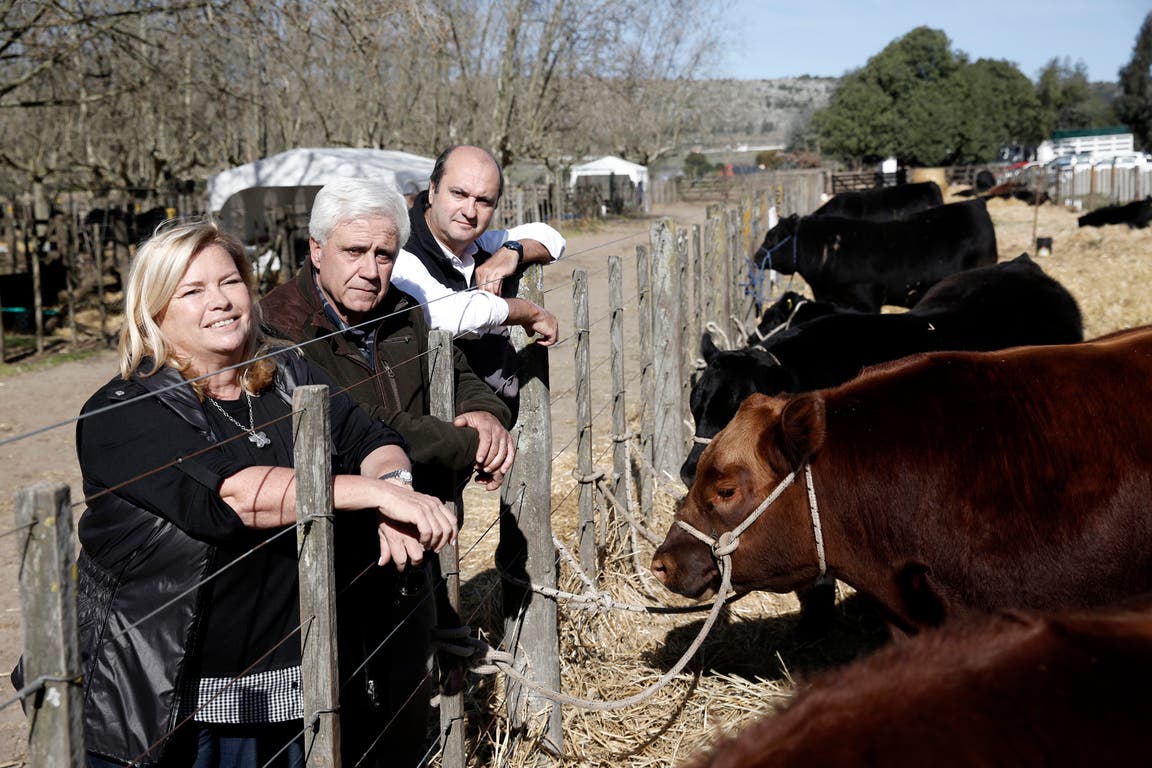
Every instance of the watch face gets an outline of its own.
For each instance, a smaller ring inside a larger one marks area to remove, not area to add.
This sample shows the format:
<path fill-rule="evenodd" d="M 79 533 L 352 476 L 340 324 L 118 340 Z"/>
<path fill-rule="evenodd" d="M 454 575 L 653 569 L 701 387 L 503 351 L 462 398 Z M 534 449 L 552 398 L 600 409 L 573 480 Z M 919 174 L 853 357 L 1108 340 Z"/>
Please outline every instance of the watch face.
<path fill-rule="evenodd" d="M 513 240 L 509 240 L 504 243 L 502 247 L 510 249 L 522 254 L 523 250 L 523 246 L 519 241 Z"/>
<path fill-rule="evenodd" d="M 410 471 L 403 469 L 397 469 L 383 475 L 378 479 L 396 479 L 407 484 L 412 484 L 413 477 Z"/>

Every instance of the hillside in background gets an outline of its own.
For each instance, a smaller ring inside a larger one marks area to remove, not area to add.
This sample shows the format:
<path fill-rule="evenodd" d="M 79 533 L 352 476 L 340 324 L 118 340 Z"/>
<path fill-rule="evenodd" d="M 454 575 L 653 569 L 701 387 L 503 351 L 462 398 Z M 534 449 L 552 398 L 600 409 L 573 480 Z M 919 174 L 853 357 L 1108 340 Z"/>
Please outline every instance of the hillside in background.
<path fill-rule="evenodd" d="M 735 147 L 742 144 L 757 145 L 787 145 L 796 130 L 806 124 L 813 112 L 827 105 L 840 79 L 806 77 L 764 80 L 710 80 L 701 82 L 702 92 L 699 97 L 700 118 L 684 136 L 684 144 L 697 144 L 705 148 Z"/>

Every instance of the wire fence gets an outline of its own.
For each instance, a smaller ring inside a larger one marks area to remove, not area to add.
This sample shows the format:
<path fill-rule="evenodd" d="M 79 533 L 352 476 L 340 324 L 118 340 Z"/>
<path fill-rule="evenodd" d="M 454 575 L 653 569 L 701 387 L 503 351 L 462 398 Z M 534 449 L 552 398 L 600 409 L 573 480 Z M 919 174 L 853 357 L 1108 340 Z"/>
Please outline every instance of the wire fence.
<path fill-rule="evenodd" d="M 419 764 L 437 760 L 448 768 L 472 764 L 479 746 L 465 744 L 466 696 L 484 683 L 464 672 L 502 676 L 508 730 L 520 743 L 548 755 L 565 754 L 561 705 L 607 709 L 636 706 L 680 674 L 728 596 L 719 595 L 696 643 L 642 695 L 594 702 L 561 691 L 559 610 L 670 613 L 687 610 L 663 603 L 642 559 L 662 537 L 652 529 L 654 498 L 681 494 L 677 472 L 694 435 L 687 400 L 698 338 L 711 326 L 741 343 L 773 289 L 749 258 L 757 235 L 774 223 L 775 203 L 786 196 L 780 188 L 745 197 L 737 207 L 710 206 L 702 223 L 654 222 L 647 244 L 636 244 L 636 291 L 625 292 L 624 258 L 607 254 L 606 290 L 590 286 L 590 277 L 605 279 L 604 271 L 576 271 L 566 284 L 573 290 L 573 332 L 549 352 L 513 328 L 513 341 L 521 357 L 521 403 L 514 433 L 518 457 L 500 492 L 499 514 L 464 552 L 444 551 L 432 591 L 445 591 L 456 619 L 440 622 L 440 669 L 429 668 L 406 695 L 413 700 L 429 682 L 439 685 L 440 726 Z M 71 500 L 67 486 L 43 483 L 18 492 L 16 527 L 0 534 L 20 537 L 25 686 L 7 704 L 23 703 L 31 722 L 28 757 L 31 766 L 83 765 L 82 663 L 77 641 L 72 511 L 91 499 Z M 304 723 L 290 741 L 305 740 L 308 765 L 332 765 L 339 755 L 341 693 L 395 634 L 410 631 L 404 621 L 362 658 L 340 664 L 351 673 L 338 675 L 330 642 L 339 621 L 332 538 L 331 473 L 327 430 L 316 426 L 331 394 L 301 386 L 293 405 L 298 492 L 297 522 L 277 535 L 298 535 L 301 596 L 300 624 L 276 643 L 302 642 Z M 486 569 L 476 558 L 494 547 L 499 578 L 477 601 L 499 603 L 503 634 L 488 643 L 469 626 L 483 606 L 460 603 L 460 575 Z M 407 364 L 428 365 L 433 379 L 433 414 L 448 419 L 453 416 L 451 387 L 435 377 L 449 367 L 433 363 L 452 344 L 449 334 L 433 333 L 426 357 Z M 615 600 L 601 585 L 608 557 L 627 561 L 638 592 L 652 598 L 644 604 Z M 571 350 L 576 357 L 573 387 L 551 392 L 548 357 Z M 552 520 L 575 497 L 580 512 L 568 543 L 553 533 Z M 520 284 L 520 296 L 544 304 L 542 269 L 532 266 Z M 364 763 L 377 745 L 394 737 L 391 719 L 356 740 L 369 746 L 356 764 Z M 555 409 L 572 405 L 578 410 L 572 437 L 553 435 Z M 593 383 L 611 379 L 610 396 L 594 408 Z M 609 307 L 591 318 L 588 297 L 606 295 Z M 4 439 L 9 444 L 76 421 L 70 420 Z M 592 343 L 607 327 L 608 344 L 593 364 Z M 584 587 L 581 591 L 559 589 L 561 570 Z M 554 466 L 573 465 L 571 478 L 553 476 Z M 355 563 L 353 584 L 375 566 Z M 174 731 L 196 721 L 194 712 L 177 724 Z M 595 454 L 595 435 L 609 438 Z M 629 243 L 623 238 L 610 244 L 623 251 Z"/>

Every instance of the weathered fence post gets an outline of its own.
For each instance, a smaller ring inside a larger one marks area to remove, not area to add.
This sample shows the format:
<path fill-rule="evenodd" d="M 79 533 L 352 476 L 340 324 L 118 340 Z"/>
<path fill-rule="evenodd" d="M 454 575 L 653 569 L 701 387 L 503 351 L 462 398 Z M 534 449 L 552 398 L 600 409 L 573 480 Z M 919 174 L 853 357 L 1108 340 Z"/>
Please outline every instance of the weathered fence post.
<path fill-rule="evenodd" d="M 107 304 L 105 296 L 105 277 L 103 233 L 101 224 L 93 222 L 91 235 L 97 280 L 96 286 L 100 320 L 100 338 L 102 344 L 108 342 L 107 323 Z"/>
<path fill-rule="evenodd" d="M 675 228 L 671 219 L 661 219 L 652 225 L 650 237 L 653 251 L 652 266 L 652 289 L 653 327 L 660 330 L 659 338 L 654 340 L 653 374 L 654 396 L 652 403 L 654 426 L 652 459 L 655 472 L 675 478 L 684 455 L 685 443 L 681 402 L 682 390 L 681 381 L 684 371 L 681 355 L 680 288 L 678 277 Z"/>
<path fill-rule="evenodd" d="M 83 726 L 82 670 L 78 636 L 77 590 L 73 550 L 73 524 L 68 486 L 62 483 L 40 483 L 20 489 L 16 499 L 16 525 L 22 529 L 20 550 L 23 556 L 19 572 L 24 629 L 23 671 L 26 687 L 41 679 L 44 686 L 25 701 L 29 725 L 28 763 L 32 768 L 83 767 L 86 763 Z"/>
<path fill-rule="evenodd" d="M 651 464 L 655 417 L 654 412 L 653 344 L 654 326 L 651 290 L 651 272 L 647 245 L 636 245 L 637 260 L 638 318 L 638 330 L 641 366 L 641 392 L 642 404 L 640 434 L 640 456 Z M 639 472 L 640 508 L 644 521 L 651 521 L 655 478 L 644 468 Z"/>
<path fill-rule="evenodd" d="M 585 574 L 594 581 L 598 580 L 598 560 L 596 526 L 594 507 L 594 488 L 589 478 L 592 473 L 592 436 L 591 373 L 589 341 L 589 304 L 587 271 L 578 269 L 573 271 L 573 301 L 574 333 L 576 338 L 574 368 L 576 386 L 577 426 L 577 471 L 580 475 L 578 500 L 579 516 L 577 536 L 580 564 Z"/>
<path fill-rule="evenodd" d="M 338 713 L 339 691 L 337 642 L 335 572 L 329 402 L 327 385 L 308 385 L 295 388 L 293 399 L 294 464 L 295 468 L 300 614 L 302 624 L 301 643 L 302 702 L 305 725 L 313 739 L 305 745 L 306 765 L 310 768 L 335 768 L 339 766 L 340 728 Z"/>
<path fill-rule="evenodd" d="M 676 265 L 680 320 L 679 325 L 679 344 L 677 350 L 680 391 L 679 399 L 681 408 L 680 418 L 682 441 L 685 450 L 690 445 L 693 432 L 691 411 L 689 406 L 690 398 L 691 378 L 689 374 L 694 356 L 693 345 L 693 322 L 691 297 L 687 287 L 691 283 L 690 270 L 690 244 L 689 231 L 681 229 L 677 231 L 676 242 Z"/>
<path fill-rule="evenodd" d="M 33 304 L 35 335 L 37 353 L 42 354 L 44 350 L 44 331 L 41 280 L 41 247 L 42 241 L 37 240 L 37 246 L 34 253 L 30 254 L 33 290 Z"/>
<path fill-rule="evenodd" d="M 463 685 L 464 670 L 461 661 L 445 653 L 441 658 L 444 683 L 440 699 L 440 716 L 442 739 L 441 765 L 445 768 L 465 768 L 465 743 Z M 450 423 L 456 416 L 455 407 L 453 347 L 452 335 L 450 331 L 434 330 L 429 332 L 428 355 L 430 414 Z M 458 618 L 461 614 L 459 550 L 457 544 L 448 544 L 439 553 L 440 574 L 445 584 L 448 603 L 453 615 Z M 456 514 L 455 501 L 447 504 L 451 513 Z"/>
<path fill-rule="evenodd" d="M 728 241 L 728 217 L 721 206 L 712 204 L 709 208 L 709 221 L 713 224 L 711 246 L 711 253 L 714 260 L 711 265 L 712 307 L 712 317 L 719 328 L 727 334 L 731 316 L 730 265 Z"/>
<path fill-rule="evenodd" d="M 512 327 L 512 339 L 521 359 L 517 446 L 517 458 L 501 492 L 500 540 L 496 554 L 500 572 L 535 585 L 555 590 L 557 582 L 556 564 L 551 525 L 551 499 L 552 437 L 547 350 L 529 342 L 523 328 Z M 505 580 L 503 586 L 504 648 L 513 654 L 515 668 L 553 691 L 560 688 L 559 644 L 556 603 L 535 594 L 533 590 Z M 506 701 L 511 728 L 522 733 L 528 723 L 522 710 L 527 707 L 529 719 L 538 715 L 547 721 L 540 743 L 546 752 L 561 754 L 563 749 L 561 707 L 508 678 Z M 541 266 L 529 266 L 520 282 L 519 296 L 543 306 L 543 278 Z"/>
<path fill-rule="evenodd" d="M 626 409 L 626 384 L 624 363 L 623 292 L 622 262 L 618 255 L 611 255 L 609 259 L 609 300 L 611 309 L 610 332 L 610 362 L 613 390 L 612 424 L 613 432 L 613 462 L 614 474 L 612 488 L 617 503 L 631 508 L 632 500 L 629 481 L 630 475 L 628 442 L 630 438 Z M 613 529 L 613 535 L 619 540 L 621 531 L 628 523 L 617 518 L 617 524 Z"/>
<path fill-rule="evenodd" d="M 695 359 L 698 352 L 699 339 L 704 330 L 705 316 L 703 303 L 705 294 L 703 282 L 705 275 L 708 270 L 703 267 L 704 255 L 702 250 L 701 229 L 699 224 L 693 224 L 691 228 L 690 249 L 689 258 L 691 262 L 693 293 L 694 321 L 693 331 L 688 348 L 690 359 Z"/>

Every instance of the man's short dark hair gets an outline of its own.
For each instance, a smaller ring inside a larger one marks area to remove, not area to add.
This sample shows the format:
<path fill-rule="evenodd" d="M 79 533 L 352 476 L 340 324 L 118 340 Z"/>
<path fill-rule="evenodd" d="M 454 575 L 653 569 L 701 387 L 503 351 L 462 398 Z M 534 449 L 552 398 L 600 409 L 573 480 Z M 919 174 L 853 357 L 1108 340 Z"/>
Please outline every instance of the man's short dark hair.
<path fill-rule="evenodd" d="M 449 155 L 455 150 L 464 146 L 470 146 L 480 150 L 486 154 L 491 160 L 497 169 L 499 177 L 499 185 L 497 197 L 497 201 L 502 197 L 505 182 L 503 173 L 499 163 L 491 152 L 485 148 L 474 145 L 452 145 L 441 152 L 439 156 L 436 158 L 430 178 L 430 186 L 438 189 L 441 180 L 445 171 L 445 166 Z"/>

